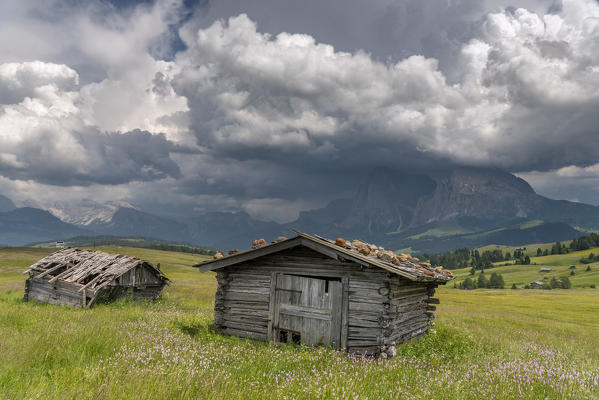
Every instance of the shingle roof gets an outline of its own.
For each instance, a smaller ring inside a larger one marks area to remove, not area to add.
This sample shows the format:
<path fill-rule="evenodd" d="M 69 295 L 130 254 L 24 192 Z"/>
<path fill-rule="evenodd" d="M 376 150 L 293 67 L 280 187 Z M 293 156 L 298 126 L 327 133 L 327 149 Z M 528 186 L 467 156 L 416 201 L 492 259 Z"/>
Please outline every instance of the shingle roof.
<path fill-rule="evenodd" d="M 50 281 L 59 280 L 79 284 L 88 289 L 98 289 L 108 284 L 113 280 L 139 265 L 144 264 L 155 271 L 156 275 L 165 282 L 170 281 L 160 271 L 149 262 L 133 257 L 96 251 L 76 249 L 66 249 L 56 252 L 38 261 L 22 273 L 29 273 L 33 277 L 42 277 L 66 267 L 66 269 L 50 279 Z"/>
<path fill-rule="evenodd" d="M 433 268 L 427 263 L 421 263 L 418 259 L 410 257 L 402 257 L 400 262 L 397 256 L 392 262 L 384 260 L 379 257 L 388 252 L 380 247 L 359 242 L 367 246 L 376 247 L 377 251 L 373 251 L 368 255 L 360 253 L 357 247 L 348 242 L 342 246 L 329 239 L 294 231 L 298 236 L 261 247 L 221 258 L 207 261 L 195 265 L 203 272 L 216 270 L 301 245 L 305 246 L 332 258 L 349 260 L 365 266 L 377 267 L 414 281 L 433 282 L 443 284 L 454 278 L 450 271 L 440 268 Z"/>

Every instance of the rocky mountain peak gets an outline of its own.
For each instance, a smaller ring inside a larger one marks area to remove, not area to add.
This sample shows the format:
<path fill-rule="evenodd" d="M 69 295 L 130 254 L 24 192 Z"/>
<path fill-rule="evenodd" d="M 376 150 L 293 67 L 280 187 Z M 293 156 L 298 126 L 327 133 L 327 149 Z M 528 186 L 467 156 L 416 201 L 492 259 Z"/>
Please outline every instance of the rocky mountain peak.
<path fill-rule="evenodd" d="M 63 221 L 77 225 L 84 226 L 89 226 L 95 223 L 107 223 L 111 221 L 115 213 L 121 208 L 136 209 L 132 204 L 122 201 L 111 201 L 104 203 L 99 203 L 90 199 L 84 199 L 78 202 L 56 202 L 53 207 L 48 209 L 52 214 Z"/>
<path fill-rule="evenodd" d="M 535 194 L 534 190 L 526 181 L 511 174 L 503 171 L 492 169 L 460 167 L 453 170 L 447 181 L 452 190 L 457 193 L 468 194 L 495 193 L 499 190 L 508 192 L 514 195 L 525 194 Z"/>
<path fill-rule="evenodd" d="M 355 228 L 359 227 L 370 233 L 377 232 L 387 232 L 399 230 L 408 225 L 420 198 L 432 194 L 435 189 L 436 184 L 431 178 L 425 175 L 415 174 L 382 169 L 375 169 L 359 187 L 351 205 L 346 223 L 347 228 Z"/>
<path fill-rule="evenodd" d="M 509 173 L 497 170 L 477 168 L 457 168 L 451 172 L 449 176 L 439 181 L 435 190 L 431 196 L 421 198 L 415 211 L 412 222 L 412 226 L 464 216 L 499 220 L 520 217 L 527 217 L 538 203 L 540 198 L 526 181 Z"/>

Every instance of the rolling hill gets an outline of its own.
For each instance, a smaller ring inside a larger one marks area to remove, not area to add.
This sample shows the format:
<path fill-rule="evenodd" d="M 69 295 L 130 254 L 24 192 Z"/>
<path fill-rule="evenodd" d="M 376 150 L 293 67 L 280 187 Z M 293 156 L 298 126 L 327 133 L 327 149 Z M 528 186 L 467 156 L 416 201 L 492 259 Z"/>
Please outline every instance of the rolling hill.
<path fill-rule="evenodd" d="M 592 285 L 599 286 L 599 262 L 588 264 L 579 263 L 580 258 L 587 257 L 590 253 L 599 254 L 599 247 L 586 250 L 573 252 L 566 254 L 558 254 L 539 257 L 531 257 L 531 265 L 513 265 L 513 262 L 501 262 L 495 263 L 495 267 L 491 269 L 485 270 L 487 278 L 494 272 L 501 274 L 506 284 L 505 288 L 508 289 L 514 284 L 519 288 L 533 281 L 547 282 L 553 277 L 559 278 L 565 276 L 567 276 L 571 282 L 573 288 L 588 288 Z M 457 277 L 454 283 L 458 285 L 462 281 L 468 277 L 473 277 L 470 273 L 470 267 L 461 269 L 453 270 Z M 540 272 L 540 268 L 551 268 L 551 272 Z M 529 248 L 536 248 L 541 246 L 535 244 L 523 246 Z M 574 275 L 570 275 L 571 272 L 570 265 L 575 265 Z M 474 280 L 478 277 L 481 271 L 475 271 Z M 586 271 L 587 267 L 590 267 L 590 271 Z"/>

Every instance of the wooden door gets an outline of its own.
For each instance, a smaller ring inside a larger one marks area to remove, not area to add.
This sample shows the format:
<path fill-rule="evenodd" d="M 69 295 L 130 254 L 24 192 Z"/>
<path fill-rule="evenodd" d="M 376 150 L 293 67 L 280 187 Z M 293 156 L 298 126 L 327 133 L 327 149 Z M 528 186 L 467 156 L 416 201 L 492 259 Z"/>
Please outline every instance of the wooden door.
<path fill-rule="evenodd" d="M 311 346 L 321 345 L 330 346 L 336 349 L 341 349 L 342 304 L 343 294 L 341 278 L 327 278 L 280 274 L 275 274 L 275 294 L 271 300 L 275 303 L 271 305 L 272 315 L 272 336 L 275 342 L 296 342 Z"/>

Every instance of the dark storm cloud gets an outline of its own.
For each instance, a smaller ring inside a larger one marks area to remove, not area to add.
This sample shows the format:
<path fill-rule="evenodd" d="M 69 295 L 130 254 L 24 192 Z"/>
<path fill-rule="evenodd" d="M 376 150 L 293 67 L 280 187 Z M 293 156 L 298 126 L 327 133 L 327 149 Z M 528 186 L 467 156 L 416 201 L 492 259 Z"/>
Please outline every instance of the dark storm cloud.
<path fill-rule="evenodd" d="M 424 2 L 420 0 L 395 1 L 375 0 L 366 2 L 359 0 L 340 0 L 326 1 L 310 0 L 299 2 L 292 0 L 271 1 L 267 0 L 257 0 L 246 2 L 231 0 L 209 1 L 200 8 L 194 28 L 206 28 L 218 19 L 245 13 L 258 24 L 261 31 L 276 35 L 282 32 L 307 33 L 320 42 L 331 44 L 338 50 L 352 52 L 364 50 L 370 53 L 375 59 L 384 61 L 388 59 L 398 60 L 414 55 L 438 58 L 441 67 L 453 80 L 460 72 L 456 63 L 462 45 L 477 35 L 479 26 L 487 13 L 497 11 L 514 4 L 505 0 L 465 0 Z M 551 8 L 555 10 L 557 1 L 526 0 L 518 2 L 518 7 L 526 8 L 535 12 L 543 13 Z"/>
<path fill-rule="evenodd" d="M 179 167 L 171 157 L 172 153 L 188 152 L 171 143 L 162 135 L 156 135 L 137 130 L 125 133 L 106 133 L 90 130 L 83 132 L 72 132 L 71 150 L 80 154 L 66 154 L 70 149 L 63 149 L 53 132 L 42 131 L 35 137 L 22 144 L 11 152 L 15 157 L 12 162 L 4 162 L 0 156 L 0 175 L 17 180 L 33 180 L 41 183 L 59 186 L 87 186 L 93 184 L 101 184 L 114 185 L 137 181 L 153 181 L 169 177 L 178 179 L 182 176 Z"/>
<path fill-rule="evenodd" d="M 352 192 L 369 171 L 380 166 L 406 170 L 442 170 L 454 165 L 471 165 L 550 174 L 573 165 L 592 172 L 599 152 L 597 137 L 599 94 L 599 5 L 596 0 L 522 1 L 516 7 L 504 0 L 459 0 L 447 2 L 397 1 L 225 1 L 191 3 L 174 0 L 150 2 L 92 2 L 90 6 L 78 2 L 72 13 L 62 12 L 70 2 L 55 0 L 49 10 L 27 20 L 33 8 L 14 1 L 13 12 L 0 17 L 0 62 L 15 61 L 25 69 L 24 61 L 38 58 L 45 62 L 27 80 L 0 69 L 0 127 L 18 135 L 0 135 L 0 175 L 55 184 L 77 185 L 149 182 L 144 188 L 130 183 L 131 201 L 149 188 L 169 193 L 168 202 L 200 209 L 243 209 L 264 217 L 271 210 L 277 219 L 292 218 L 299 211 Z M 23 25 L 30 27 L 19 36 L 19 46 L 9 46 L 8 39 Z M 48 149 L 61 156 L 49 157 L 46 172 L 40 165 Z M 198 153 L 184 154 L 184 149 L 195 147 Z M 52 177 L 65 174 L 64 184 Z"/>
<path fill-rule="evenodd" d="M 357 182 L 364 171 L 380 166 L 414 170 L 441 169 L 453 164 L 503 168 L 512 171 L 548 171 L 570 165 L 588 166 L 596 163 L 599 146 L 596 136 L 599 78 L 596 28 L 587 17 L 599 14 L 598 2 L 570 0 L 546 13 L 513 8 L 474 18 L 478 8 L 472 5 L 470 17 L 458 18 L 460 6 L 469 9 L 468 3 L 458 3 L 454 14 L 445 10 L 439 15 L 423 6 L 418 9 L 405 5 L 402 16 L 424 22 L 419 29 L 429 29 L 436 17 L 446 16 L 446 27 L 470 18 L 469 33 L 445 35 L 453 40 L 451 67 L 458 71 L 456 84 L 433 57 L 412 56 L 395 61 L 378 61 L 377 57 L 363 52 L 343 52 L 344 44 L 334 47 L 316 40 L 327 35 L 315 27 L 315 35 L 281 33 L 275 36 L 265 32 L 277 32 L 269 13 L 257 17 L 258 24 L 245 14 L 197 30 L 197 22 L 188 24 L 181 32 L 189 50 L 178 55 L 176 62 L 184 68 L 173 81 L 176 92 L 188 99 L 191 129 L 206 153 L 237 167 L 223 170 L 215 180 L 224 184 L 194 182 L 193 190 L 199 193 L 230 193 L 234 196 L 248 196 L 249 187 L 265 196 L 292 199 L 301 192 L 311 194 Z M 212 17 L 222 11 L 221 2 L 206 14 Z M 259 16 L 258 3 L 243 6 Z M 428 54 L 443 57 L 431 44 Z M 314 173 L 326 179 L 312 179 Z M 244 169 L 253 162 L 255 169 Z"/>
<path fill-rule="evenodd" d="M 571 164 L 588 165 L 594 162 L 598 144 L 592 141 L 598 116 L 595 112 L 599 71 L 588 66 L 597 64 L 597 55 L 589 51 L 598 45 L 596 38 L 573 35 L 585 22 L 575 18 L 583 4 L 573 2 L 567 5 L 563 17 L 548 14 L 545 19 L 523 9 L 489 15 L 482 25 L 481 38 L 463 45 L 460 53 L 463 76 L 459 85 L 450 85 L 435 59 L 413 56 L 395 63 L 380 63 L 364 53 L 343 53 L 306 35 L 281 34 L 275 37 L 257 31 L 256 24 L 244 15 L 229 19 L 227 23 L 218 22 L 187 39 L 189 50 L 177 57 L 184 69 L 174 80 L 174 89 L 188 100 L 192 128 L 200 144 L 215 154 L 242 161 L 252 159 L 301 167 L 305 170 L 329 165 L 348 171 L 381 165 L 417 168 L 432 162 L 449 161 L 459 164 L 498 167 L 513 170 L 546 170 Z M 586 3 L 592 12 L 599 12 L 596 3 Z M 546 57 L 548 48 L 553 49 L 552 57 Z"/>

